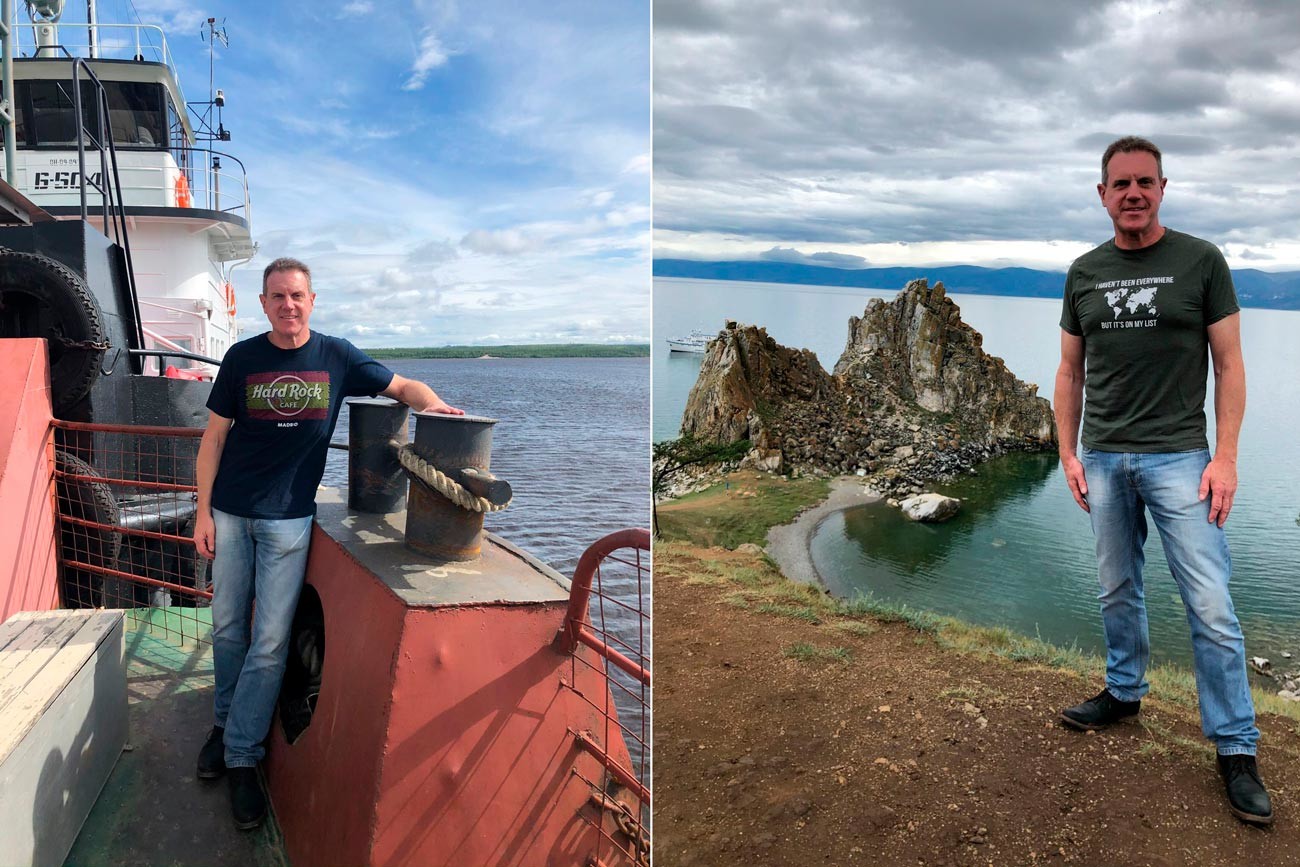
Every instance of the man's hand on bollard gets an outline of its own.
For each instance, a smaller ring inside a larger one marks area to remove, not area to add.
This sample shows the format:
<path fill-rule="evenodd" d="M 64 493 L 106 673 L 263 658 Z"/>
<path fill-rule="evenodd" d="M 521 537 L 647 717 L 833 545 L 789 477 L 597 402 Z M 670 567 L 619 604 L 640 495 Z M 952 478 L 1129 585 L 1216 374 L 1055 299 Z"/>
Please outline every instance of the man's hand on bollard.
<path fill-rule="evenodd" d="M 444 401 L 439 398 L 423 408 L 421 411 L 453 415 L 465 415 L 463 410 L 449 405 Z"/>

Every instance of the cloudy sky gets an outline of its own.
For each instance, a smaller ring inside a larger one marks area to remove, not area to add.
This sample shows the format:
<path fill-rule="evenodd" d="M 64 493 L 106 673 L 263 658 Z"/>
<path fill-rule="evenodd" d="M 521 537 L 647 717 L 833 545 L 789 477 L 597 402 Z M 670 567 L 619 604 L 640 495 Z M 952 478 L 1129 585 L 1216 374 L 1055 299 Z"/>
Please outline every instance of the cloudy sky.
<path fill-rule="evenodd" d="M 650 12 L 645 1 L 513 3 L 502 0 L 328 0 L 306 3 L 265 3 L 252 0 L 98 0 L 100 21 L 140 20 L 164 25 L 189 100 L 208 98 L 208 53 L 199 33 L 208 14 L 224 22 L 231 43 L 217 52 L 215 83 L 228 98 L 223 120 L 233 139 L 223 147 L 246 163 L 253 200 L 253 229 L 261 254 L 235 276 L 244 333 L 267 327 L 256 303 L 261 267 L 278 255 L 293 255 L 311 263 L 319 301 L 312 326 L 369 347 L 468 343 L 641 342 L 649 340 L 650 148 Z"/>
<path fill-rule="evenodd" d="M 942 264 L 1024 265 L 1063 270 L 1073 257 L 1106 239 L 1113 231 L 1096 195 L 1101 150 L 1123 134 L 1147 135 L 1163 148 L 1168 181 L 1162 223 L 1212 240 L 1225 250 L 1233 267 L 1300 269 L 1300 18 L 1290 0 L 1071 2 L 1014 0 L 658 0 L 654 3 L 654 253 L 655 257 L 768 258 L 847 265 Z"/>

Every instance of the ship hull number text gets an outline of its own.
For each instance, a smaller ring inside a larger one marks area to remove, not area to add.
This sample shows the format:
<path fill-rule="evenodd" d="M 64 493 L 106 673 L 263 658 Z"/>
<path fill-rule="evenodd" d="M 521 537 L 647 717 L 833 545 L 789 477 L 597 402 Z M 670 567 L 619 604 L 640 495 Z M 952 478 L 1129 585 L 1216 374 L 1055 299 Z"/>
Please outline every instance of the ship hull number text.
<path fill-rule="evenodd" d="M 79 189 L 81 185 L 81 173 L 76 171 L 37 171 L 34 175 L 34 190 L 58 190 Z M 88 185 L 101 186 L 101 172 L 96 172 L 88 177 Z"/>

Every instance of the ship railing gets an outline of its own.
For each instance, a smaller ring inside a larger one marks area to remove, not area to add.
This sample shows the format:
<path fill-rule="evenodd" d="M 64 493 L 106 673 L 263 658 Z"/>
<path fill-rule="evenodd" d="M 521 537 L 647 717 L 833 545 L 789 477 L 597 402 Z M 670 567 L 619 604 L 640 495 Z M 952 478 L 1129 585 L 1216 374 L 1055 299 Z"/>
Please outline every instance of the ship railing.
<path fill-rule="evenodd" d="M 204 379 L 212 379 L 220 365 L 220 360 L 195 352 L 190 348 L 173 340 L 149 326 L 160 325 L 174 329 L 176 325 L 169 321 L 163 322 L 144 320 L 142 327 L 144 336 L 148 344 L 145 348 L 128 350 L 131 355 L 143 360 L 142 374 L 148 376 L 158 375 L 164 371 L 167 359 L 194 361 L 200 364 L 186 369 L 190 372 L 201 374 Z M 194 332 L 182 338 L 195 341 L 203 324 L 201 318 Z M 141 300 L 142 307 L 151 302 Z M 161 305 L 152 305 L 166 309 L 172 309 Z M 190 311 L 177 311 L 183 313 Z"/>
<path fill-rule="evenodd" d="M 59 44 L 69 55 L 92 59 L 133 60 L 160 63 L 170 71 L 181 99 L 181 105 L 185 105 L 176 64 L 168 46 L 164 31 L 158 25 L 136 24 L 94 24 L 61 22 L 55 26 L 59 29 Z M 37 28 L 44 25 L 28 23 L 14 25 L 16 48 L 19 57 L 56 56 L 49 47 L 43 49 L 37 45 Z"/>
<path fill-rule="evenodd" d="M 241 160 L 230 154 L 209 148 L 185 147 L 171 149 L 171 153 L 180 155 L 190 167 L 190 173 L 188 178 L 193 206 L 239 215 L 251 224 L 251 202 L 246 168 Z M 222 160 L 233 161 L 239 172 L 230 171 Z"/>
<path fill-rule="evenodd" d="M 203 429 L 81 423 L 55 419 L 55 480 L 59 544 L 61 602 L 67 608 L 100 607 L 128 609 L 128 628 L 158 636 L 174 643 L 211 645 L 209 562 L 198 556 L 193 540 L 197 495 L 195 460 Z"/>
<path fill-rule="evenodd" d="M 186 148 L 149 152 L 130 152 L 120 155 L 121 199 L 124 206 L 169 207 L 191 207 L 229 213 L 251 223 L 251 204 L 247 173 L 242 161 L 232 155 L 206 148 Z M 77 188 L 33 188 L 28 193 L 29 198 L 41 205 L 74 204 L 79 201 Z M 141 156 L 151 153 L 169 158 L 157 160 L 154 165 L 140 164 Z M 92 206 L 98 206 L 92 185 L 87 191 Z M 186 180 L 183 189 L 178 180 L 183 174 Z M 90 169 L 90 180 L 94 179 L 95 173 Z M 178 156 L 185 164 L 177 163 Z"/>
<path fill-rule="evenodd" d="M 644 529 L 628 529 L 609 534 L 589 547 L 578 562 L 572 582 L 568 610 L 557 643 L 560 650 L 570 655 L 571 671 L 565 687 L 577 693 L 596 713 L 601 731 L 574 731 L 575 744 L 598 759 L 605 772 L 603 780 L 587 780 L 602 817 L 598 828 L 602 844 L 633 863 L 649 864 L 648 820 L 651 806 L 651 750 L 648 727 L 651 694 L 650 621 L 650 532 Z M 608 687 L 591 696 L 579 691 L 579 666 L 595 671 Z M 626 715 L 630 722 L 619 719 L 618 706 L 632 710 Z M 617 746 L 626 744 L 626 755 Z"/>

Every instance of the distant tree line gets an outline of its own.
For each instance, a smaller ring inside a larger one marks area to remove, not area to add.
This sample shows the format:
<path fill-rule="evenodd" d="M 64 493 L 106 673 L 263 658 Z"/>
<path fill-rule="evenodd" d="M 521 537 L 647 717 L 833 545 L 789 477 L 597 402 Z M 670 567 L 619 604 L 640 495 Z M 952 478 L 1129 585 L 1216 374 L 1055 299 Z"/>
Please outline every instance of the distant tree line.
<path fill-rule="evenodd" d="M 494 358 L 550 358 L 573 357 L 603 358 L 626 357 L 648 357 L 650 353 L 650 344 L 543 344 L 539 345 L 512 345 L 373 348 L 363 350 L 374 359 L 393 359 L 412 358 L 427 359 L 450 358 L 480 358 L 486 356 Z"/>

